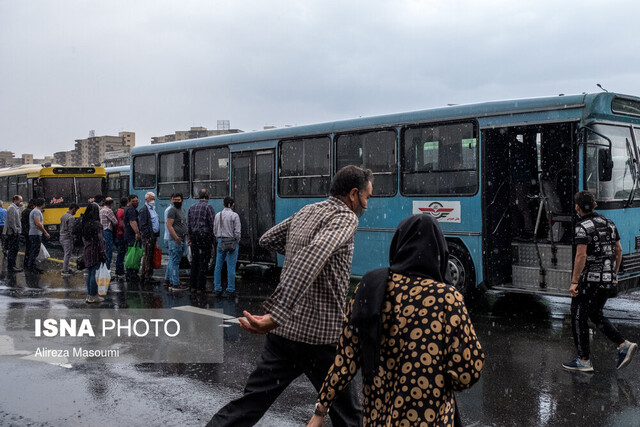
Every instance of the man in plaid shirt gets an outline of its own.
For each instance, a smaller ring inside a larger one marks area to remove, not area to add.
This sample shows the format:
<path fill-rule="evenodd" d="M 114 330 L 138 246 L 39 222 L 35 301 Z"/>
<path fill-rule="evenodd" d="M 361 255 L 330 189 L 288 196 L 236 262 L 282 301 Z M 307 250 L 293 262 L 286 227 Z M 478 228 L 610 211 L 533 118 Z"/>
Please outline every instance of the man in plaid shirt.
<path fill-rule="evenodd" d="M 258 334 L 267 334 L 265 346 L 257 366 L 249 378 L 243 396 L 227 404 L 209 422 L 209 426 L 251 426 L 256 424 L 284 389 L 301 374 L 305 374 L 317 390 L 334 360 L 337 342 L 345 315 L 345 299 L 348 290 L 353 251 L 353 240 L 358 224 L 358 217 L 364 213 L 372 193 L 373 172 L 354 166 L 346 166 L 335 174 L 328 200 L 306 206 L 295 214 L 269 230 L 260 239 L 260 245 L 286 255 L 278 287 L 264 304 L 267 315 L 255 316 L 245 311 L 246 319 L 239 319 L 244 330 Z M 357 396 L 349 387 L 340 393 L 329 415 L 334 426 L 353 426 L 361 424 L 361 406 Z"/>
<path fill-rule="evenodd" d="M 205 290 L 206 275 L 211 257 L 214 238 L 213 230 L 215 213 L 213 207 L 208 203 L 209 197 L 209 192 L 205 189 L 199 190 L 199 202 L 190 207 L 188 214 L 188 243 L 191 247 L 191 254 L 192 254 L 190 279 L 191 292 L 203 294 Z"/>

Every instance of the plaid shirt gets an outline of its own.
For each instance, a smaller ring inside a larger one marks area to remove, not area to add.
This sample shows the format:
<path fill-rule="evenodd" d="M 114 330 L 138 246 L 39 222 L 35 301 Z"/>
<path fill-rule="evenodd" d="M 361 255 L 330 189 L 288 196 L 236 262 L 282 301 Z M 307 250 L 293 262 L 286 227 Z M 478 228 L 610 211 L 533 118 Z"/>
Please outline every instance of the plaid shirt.
<path fill-rule="evenodd" d="M 188 212 L 188 233 L 190 237 L 195 233 L 204 233 L 213 235 L 214 218 L 215 214 L 213 207 L 205 200 L 201 200 L 193 206 L 191 206 Z"/>
<path fill-rule="evenodd" d="M 104 230 L 114 231 L 114 229 L 118 222 L 116 216 L 111 208 L 105 206 L 100 210 L 99 215 L 100 222 Z"/>
<path fill-rule="evenodd" d="M 331 197 L 325 201 L 305 206 L 295 214 L 269 230 L 260 239 L 260 246 L 285 254 L 285 260 L 277 288 L 264 304 L 265 309 L 279 326 L 272 333 L 291 340 L 316 345 L 336 343 L 341 330 L 345 315 L 345 301 L 348 290 L 354 243 L 354 236 L 358 223 L 356 215 L 339 199 Z"/>

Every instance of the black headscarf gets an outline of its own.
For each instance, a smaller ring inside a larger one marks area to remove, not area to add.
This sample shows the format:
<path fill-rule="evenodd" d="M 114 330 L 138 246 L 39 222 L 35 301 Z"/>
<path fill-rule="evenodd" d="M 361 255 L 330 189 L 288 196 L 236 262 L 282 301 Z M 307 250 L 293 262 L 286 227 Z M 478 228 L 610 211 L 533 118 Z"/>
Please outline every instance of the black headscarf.
<path fill-rule="evenodd" d="M 448 266 L 449 253 L 447 244 L 436 220 L 429 215 L 423 214 L 418 214 L 403 220 L 399 225 L 391 242 L 389 256 L 390 267 L 373 270 L 364 275 L 354 297 L 354 303 L 349 323 L 354 328 L 361 341 L 363 375 L 367 378 L 373 378 L 379 362 L 380 344 L 382 334 L 381 311 L 390 272 L 413 277 L 430 278 L 437 282 L 452 283 Z"/>
<path fill-rule="evenodd" d="M 85 212 L 82 217 L 82 236 L 85 240 L 89 240 L 93 239 L 98 238 L 98 235 L 102 229 L 99 218 L 99 210 L 98 206 L 91 202 L 87 207 Z"/>

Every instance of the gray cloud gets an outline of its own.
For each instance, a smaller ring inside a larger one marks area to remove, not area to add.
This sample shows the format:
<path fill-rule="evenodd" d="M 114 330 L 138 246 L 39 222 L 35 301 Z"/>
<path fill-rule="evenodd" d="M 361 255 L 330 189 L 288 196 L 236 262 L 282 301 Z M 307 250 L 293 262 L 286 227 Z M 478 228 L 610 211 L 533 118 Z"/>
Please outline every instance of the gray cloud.
<path fill-rule="evenodd" d="M 434 0 L 370 1 L 251 1 L 247 0 L 187 1 L 130 1 L 89 2 L 77 0 L 45 1 L 0 1 L 0 148 L 43 155 L 72 148 L 74 139 L 85 137 L 92 128 L 99 134 L 114 134 L 122 130 L 136 131 L 138 144 L 147 144 L 151 137 L 198 125 L 214 128 L 217 119 L 230 119 L 233 127 L 250 130 L 269 125 L 299 124 L 494 99 L 516 98 L 598 90 L 594 84 L 601 83 L 610 90 L 640 95 L 639 58 L 631 52 L 638 42 L 633 19 L 640 6 L 619 0 L 604 4 L 593 1 L 438 1 Z"/>

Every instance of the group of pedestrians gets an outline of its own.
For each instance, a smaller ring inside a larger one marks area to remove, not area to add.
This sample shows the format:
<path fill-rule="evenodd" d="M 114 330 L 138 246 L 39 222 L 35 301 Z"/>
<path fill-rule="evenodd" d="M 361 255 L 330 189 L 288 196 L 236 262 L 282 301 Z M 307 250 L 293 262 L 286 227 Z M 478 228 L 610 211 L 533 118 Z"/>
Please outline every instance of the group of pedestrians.
<path fill-rule="evenodd" d="M 28 206 L 21 211 L 23 204 L 23 198 L 19 195 L 15 195 L 5 214 L 4 223 L 2 229 L 2 241 L 7 254 L 7 268 L 9 273 L 14 273 L 23 271 L 23 269 L 28 271 L 38 273 L 43 272 L 38 267 L 36 261 L 43 242 L 43 238 L 48 239 L 50 236 L 44 226 L 43 214 L 42 213 L 45 203 L 44 199 L 40 198 L 34 199 L 29 202 Z M 25 255 L 22 269 L 17 267 L 16 262 L 20 244 L 20 238 L 21 234 L 24 238 L 25 242 Z"/>

